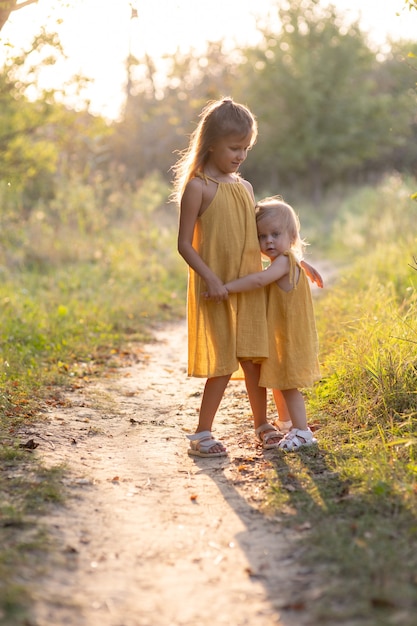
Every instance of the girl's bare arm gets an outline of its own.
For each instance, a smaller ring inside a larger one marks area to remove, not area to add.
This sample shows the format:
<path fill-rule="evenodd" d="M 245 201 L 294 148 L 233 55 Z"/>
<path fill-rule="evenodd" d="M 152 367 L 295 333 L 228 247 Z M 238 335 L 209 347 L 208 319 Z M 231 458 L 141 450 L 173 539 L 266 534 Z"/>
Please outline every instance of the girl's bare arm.
<path fill-rule="evenodd" d="M 192 245 L 194 230 L 202 203 L 203 195 L 202 181 L 199 179 L 192 179 L 188 184 L 182 197 L 181 205 L 178 238 L 178 252 L 192 269 L 199 274 L 206 284 L 208 297 L 212 298 L 219 301 L 227 299 L 228 293 L 219 277 L 209 268 Z"/>
<path fill-rule="evenodd" d="M 279 280 L 289 273 L 290 266 L 288 258 L 286 255 L 281 255 L 275 259 L 268 268 L 260 272 L 254 273 L 248 275 L 229 282 L 224 285 L 229 293 L 236 293 L 260 288 Z"/>

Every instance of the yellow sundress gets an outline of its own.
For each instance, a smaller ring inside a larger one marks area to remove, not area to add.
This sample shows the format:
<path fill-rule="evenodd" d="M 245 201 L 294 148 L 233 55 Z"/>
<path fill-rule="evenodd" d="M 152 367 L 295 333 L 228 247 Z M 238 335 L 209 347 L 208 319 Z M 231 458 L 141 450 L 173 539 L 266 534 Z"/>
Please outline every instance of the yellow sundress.
<path fill-rule="evenodd" d="M 188 323 L 188 376 L 208 378 L 231 374 L 235 378 L 243 378 L 238 361 L 247 359 L 258 361 L 268 356 L 268 341 L 266 323 L 266 299 L 264 289 L 238 294 L 231 294 L 227 300 L 219 303 L 207 300 L 202 295 L 207 289 L 201 277 L 189 268 L 187 317 Z M 241 276 L 261 270 L 261 256 L 257 233 L 253 200 L 238 177 L 234 183 L 223 183 L 211 178 L 218 185 L 215 197 L 196 223 L 193 239 L 193 246 L 212 271 L 225 283 Z"/>
<path fill-rule="evenodd" d="M 284 291 L 275 282 L 267 286 L 267 319 L 269 342 L 269 357 L 261 363 L 260 386 L 284 390 L 289 389 L 309 387 L 320 378 L 318 355 L 318 338 L 316 329 L 311 291 L 307 276 L 292 252 L 286 252 L 290 262 L 290 282 L 293 287 L 289 292 Z M 298 283 L 295 279 L 297 266 L 300 270 Z"/>

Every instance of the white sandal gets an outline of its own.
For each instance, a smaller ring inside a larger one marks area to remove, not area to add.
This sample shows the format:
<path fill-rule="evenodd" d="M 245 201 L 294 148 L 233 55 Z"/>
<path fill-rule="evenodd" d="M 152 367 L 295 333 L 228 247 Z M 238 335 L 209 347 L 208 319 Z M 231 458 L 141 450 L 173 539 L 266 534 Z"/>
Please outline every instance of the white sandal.
<path fill-rule="evenodd" d="M 269 423 L 265 423 L 258 427 L 255 431 L 255 433 L 259 441 L 261 442 L 264 449 L 272 449 L 277 447 L 281 442 L 268 443 L 268 440 L 272 438 L 276 439 L 279 438 L 281 439 L 283 436 L 273 425 Z"/>
<path fill-rule="evenodd" d="M 278 419 L 276 419 L 273 423 L 273 424 L 282 435 L 288 434 L 287 433 L 291 430 L 292 426 L 292 421 L 290 420 L 286 421 L 282 421 Z"/>
<path fill-rule="evenodd" d="M 209 452 L 215 445 L 219 445 L 224 448 L 223 444 L 212 437 L 211 431 L 203 431 L 191 435 L 187 435 L 187 437 L 190 441 L 190 446 L 187 453 L 191 456 L 208 457 L 220 457 L 227 456 L 227 450 L 225 449 L 220 452 Z"/>
<path fill-rule="evenodd" d="M 285 451 L 294 451 L 299 449 L 300 447 L 307 446 L 317 443 L 317 439 L 315 439 L 313 434 L 310 429 L 304 430 L 292 428 L 283 438 L 278 445 L 279 448 Z"/>

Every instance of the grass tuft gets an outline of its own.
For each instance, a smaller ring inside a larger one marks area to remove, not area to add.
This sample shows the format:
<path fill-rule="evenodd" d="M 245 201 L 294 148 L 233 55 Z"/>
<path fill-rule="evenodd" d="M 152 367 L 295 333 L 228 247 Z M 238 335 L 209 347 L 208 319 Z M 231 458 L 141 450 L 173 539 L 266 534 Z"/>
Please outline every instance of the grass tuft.
<path fill-rule="evenodd" d="M 63 183 L 57 196 L 48 202 L 42 201 L 28 214 L 19 214 L 17 199 L 13 206 L 2 206 L 0 220 L 0 434 L 0 623 L 20 625 L 27 623 L 30 599 L 21 582 L 22 572 L 30 572 L 32 579 L 42 561 L 38 556 L 50 547 L 39 519 L 49 506 L 66 500 L 61 478 L 65 468 L 42 468 L 28 449 L 20 447 L 21 432 L 46 409 L 62 405 L 61 389 L 78 387 L 107 368 L 116 367 L 135 351 L 135 344 L 148 340 L 151 324 L 184 316 L 185 307 L 186 269 L 176 250 L 176 213 L 167 202 L 169 190 L 158 175 L 152 175 L 134 190 L 123 190 L 102 195 L 103 183 L 98 180 L 95 188 L 76 181 Z"/>
<path fill-rule="evenodd" d="M 276 457 L 270 483 L 269 506 L 280 511 L 289 527 L 300 534 L 303 561 L 311 570 L 321 590 L 320 597 L 309 608 L 312 622 L 325 624 L 344 623 L 413 625 L 417 606 L 417 274 L 411 263 L 416 244 L 414 224 L 416 209 L 403 189 L 399 194 L 399 178 L 395 177 L 382 183 L 383 201 L 377 190 L 365 190 L 366 205 L 352 198 L 345 199 L 354 209 L 338 218 L 344 229 L 333 229 L 342 239 L 348 222 L 349 240 L 331 242 L 339 250 L 351 243 L 356 255 L 350 267 L 343 269 L 337 281 L 315 302 L 321 348 L 322 380 L 306 393 L 310 421 L 316 425 L 319 447 Z"/>

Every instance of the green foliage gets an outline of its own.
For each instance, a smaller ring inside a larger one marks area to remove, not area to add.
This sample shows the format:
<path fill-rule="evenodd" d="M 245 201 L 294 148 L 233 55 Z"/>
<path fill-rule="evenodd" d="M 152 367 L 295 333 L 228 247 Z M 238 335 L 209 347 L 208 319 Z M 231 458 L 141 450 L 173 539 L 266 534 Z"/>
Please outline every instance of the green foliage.
<path fill-rule="evenodd" d="M 237 59 L 224 51 L 221 43 L 209 43 L 205 52 L 196 54 L 194 50 L 183 54 L 179 52 L 167 61 L 167 76 L 164 86 L 160 84 L 155 66 L 147 56 L 140 61 L 129 57 L 128 61 L 132 86 L 128 95 L 123 119 L 115 125 L 115 134 L 111 143 L 114 156 L 123 166 L 123 178 L 132 184 L 153 170 L 161 171 L 167 176 L 176 159 L 176 152 L 185 148 L 188 141 L 188 137 L 194 129 L 197 116 L 207 101 L 236 92 L 239 87 L 239 68 Z"/>
<path fill-rule="evenodd" d="M 120 186 L 127 184 L 134 188 L 138 180 L 160 170 L 167 181 L 179 150 L 184 149 L 203 105 L 209 100 L 228 95 L 249 105 L 258 118 L 260 133 L 258 143 L 241 170 L 261 196 L 265 190 L 287 194 L 287 190 L 297 190 L 319 202 L 324 192 L 336 183 L 361 182 L 371 176 L 395 169 L 404 172 L 414 171 L 416 162 L 415 79 L 408 55 L 416 53 L 414 43 L 398 42 L 380 52 L 371 46 L 357 24 L 351 24 L 331 6 L 322 7 L 316 0 L 293 0 L 275 5 L 282 27 L 262 29 L 259 44 L 230 52 L 224 42 L 210 42 L 204 52 L 178 52 L 164 60 L 167 77 L 163 82 L 151 58 L 127 58 L 128 79 L 126 104 L 121 119 L 110 126 L 87 113 L 88 104 L 78 113 L 62 105 L 69 93 L 81 95 L 85 81 L 79 77 L 61 90 L 41 90 L 38 84 L 40 67 L 56 62 L 62 52 L 55 34 L 39 33 L 30 49 L 8 60 L 0 76 L 0 161 L 1 179 L 18 189 L 25 188 L 24 208 L 29 211 L 39 198 L 52 198 L 63 182 L 75 173 L 86 183 L 100 175 Z"/>
<path fill-rule="evenodd" d="M 31 101 L 27 96 L 27 92 L 33 85 L 38 68 L 31 58 L 33 54 L 42 55 L 47 50 L 53 50 L 55 55 L 60 54 L 59 42 L 52 36 L 43 33 L 34 40 L 31 50 L 7 60 L 0 75 L 0 99 L 1 105 L 0 112 L 0 167 L 2 179 L 8 183 L 21 189 L 28 182 L 41 177 L 47 177 L 55 168 L 58 158 L 58 153 L 52 142 L 48 142 L 42 130 L 47 123 L 50 111 L 50 103 L 47 97 L 41 98 L 35 102 Z M 25 80 L 21 77 L 25 72 Z M 51 62 L 50 57 L 45 62 Z"/>
<path fill-rule="evenodd" d="M 378 423 L 384 430 L 386 438 L 398 437 L 398 428 L 410 435 L 415 426 L 417 350 L 417 298 L 416 294 L 417 276 L 411 265 L 412 251 L 416 244 L 414 228 L 416 209 L 409 196 L 409 186 L 396 175 L 386 179 L 377 189 L 365 188 L 346 200 L 334 224 L 333 243 L 341 256 L 353 255 L 356 260 L 342 275 L 336 286 L 318 302 L 320 332 L 325 375 L 317 390 L 318 406 L 328 414 L 347 421 L 353 426 L 361 428 L 374 427 Z M 409 453 L 413 455 L 413 446 L 409 446 Z"/>
<path fill-rule="evenodd" d="M 403 99 L 387 89 L 378 78 L 381 67 L 357 24 L 345 25 L 332 6 L 323 7 L 315 0 L 292 0 L 279 5 L 278 14 L 282 27 L 280 33 L 265 29 L 263 44 L 248 52 L 249 84 L 248 101 L 259 117 L 261 140 L 256 148 L 256 180 L 270 178 L 269 186 L 278 189 L 284 184 L 299 181 L 305 192 L 310 193 L 317 204 L 321 201 L 324 189 L 335 182 L 355 173 L 358 167 L 368 167 L 370 163 L 383 161 L 410 135 L 410 121 L 414 118 L 407 87 Z"/>
<path fill-rule="evenodd" d="M 63 188 L 53 201 L 45 202 L 26 218 L 13 215 L 3 223 L 3 256 L 0 260 L 2 279 L 0 286 L 0 351 L 0 414 L 12 417 L 31 414 L 37 401 L 49 393 L 49 385 L 94 372 L 106 356 L 130 339 L 144 339 L 149 318 L 183 315 L 186 271 L 176 251 L 176 211 L 167 202 L 169 190 L 157 175 L 153 175 L 132 192 L 110 194 L 103 205 L 100 180 L 94 187 L 74 181 Z"/>
<path fill-rule="evenodd" d="M 311 623 L 324 623 L 393 624 L 395 615 L 402 614 L 401 623 L 410 626 L 414 623 L 415 607 L 415 576 L 417 549 L 415 491 L 404 467 L 388 456 L 372 433 L 364 432 L 352 433 L 351 428 L 336 422 L 320 431 L 320 449 L 303 451 L 299 454 L 278 456 L 274 459 L 270 498 L 297 535 L 300 548 L 299 557 L 314 579 L 313 587 L 315 601 L 308 604 Z"/>
<path fill-rule="evenodd" d="M 416 490 L 417 450 L 417 272 L 410 264 L 416 246 L 415 223 L 415 205 L 410 201 L 409 190 L 415 183 L 396 176 L 388 177 L 378 186 L 360 189 L 333 205 L 341 214 L 334 219 L 333 240 L 329 248 L 336 251 L 346 265 L 338 270 L 340 275 L 316 300 L 315 306 L 320 342 L 322 380 L 306 393 L 311 427 L 316 428 L 319 445 L 296 454 L 277 455 L 272 461 L 270 504 L 299 537 L 301 558 L 309 570 L 313 569 L 317 583 L 317 597 L 309 606 L 309 616 L 313 623 L 394 624 L 400 614 L 402 624 L 414 624 L 416 606 L 415 581 L 417 546 L 417 513 Z"/>
<path fill-rule="evenodd" d="M 130 89 L 123 118 L 116 126 L 111 148 L 117 160 L 123 164 L 123 176 L 131 183 L 155 167 L 167 174 L 176 159 L 176 152 L 186 147 L 188 137 L 194 128 L 202 107 L 209 100 L 228 95 L 249 105 L 258 118 L 260 134 L 257 144 L 242 168 L 242 173 L 252 181 L 261 196 L 265 190 L 273 192 L 297 189 L 315 199 L 316 205 L 322 199 L 324 191 L 336 183 L 362 179 L 370 173 L 390 171 L 394 167 L 402 171 L 412 171 L 417 158 L 414 121 L 415 101 L 413 73 L 405 61 L 406 43 L 393 45 L 392 51 L 380 52 L 371 47 L 357 23 L 348 25 L 332 6 L 323 7 L 315 0 L 293 0 L 275 4 L 282 28 L 263 28 L 260 44 L 227 54 L 221 43 L 211 43 L 204 54 L 178 53 L 167 60 L 167 80 L 162 85 L 151 59 L 129 60 Z"/>
<path fill-rule="evenodd" d="M 37 465 L 29 450 L 17 447 L 16 439 L 31 419 L 38 419 L 45 406 L 60 406 L 60 388 L 78 386 L 110 365 L 119 363 L 125 353 L 134 351 L 134 342 L 147 340 L 149 324 L 154 321 L 184 316 L 186 269 L 175 248 L 177 212 L 167 201 L 169 189 L 155 172 L 132 190 L 119 187 L 99 177 L 88 184 L 74 173 L 70 180 L 64 179 L 53 199 L 42 198 L 30 212 L 20 210 L 22 199 L 17 191 L 3 184 L 0 188 L 4 201 L 1 215 L 0 298 L 0 546 L 0 622 L 22 624 L 27 622 L 25 607 L 29 602 L 27 589 L 19 585 L 19 577 L 27 570 L 32 578 L 43 563 L 38 554 L 49 545 L 37 518 L 48 503 L 58 502 L 65 495 L 59 482 L 60 468 L 45 470 Z"/>
<path fill-rule="evenodd" d="M 417 214 L 417 207 L 411 200 L 412 189 L 415 185 L 415 181 L 397 174 L 393 174 L 385 177 L 377 187 L 378 193 L 375 192 L 375 187 L 368 185 L 355 189 L 347 195 L 337 200 L 333 200 L 332 204 L 328 209 L 328 214 L 333 210 L 333 215 L 328 215 L 331 225 L 331 239 L 333 251 L 337 251 L 341 258 L 354 251 L 355 255 L 371 254 L 380 246 L 389 247 L 390 253 L 381 256 L 377 254 L 372 262 L 385 267 L 385 271 L 390 273 L 389 279 L 395 280 L 397 275 L 408 271 L 408 264 L 395 263 L 394 259 L 398 259 L 399 251 L 407 248 L 412 251 L 415 243 L 414 234 L 414 226 Z M 384 271 L 382 266 L 379 271 Z"/>
<path fill-rule="evenodd" d="M 39 69 L 56 63 L 63 54 L 61 45 L 56 35 L 42 31 L 33 41 L 30 49 L 8 58 L 0 72 L 0 172 L 1 193 L 5 194 L 6 184 L 12 191 L 13 199 L 21 192 L 22 209 L 31 211 L 33 203 L 41 197 L 45 199 L 53 197 L 54 191 L 64 175 L 76 172 L 86 178 L 91 175 L 92 170 L 99 171 L 106 159 L 104 140 L 111 131 L 100 118 L 94 118 L 86 112 L 78 113 L 67 108 L 60 102 L 64 95 L 61 90 L 42 90 L 39 86 Z M 82 78 L 77 77 L 73 80 L 79 90 L 83 83 Z M 2 205 L 0 213 L 5 213 Z"/>
<path fill-rule="evenodd" d="M 402 424 L 415 415 L 417 392 L 416 380 L 417 362 L 417 327 L 416 323 L 417 301 L 414 291 L 406 293 L 400 309 L 398 303 L 393 284 L 379 284 L 375 278 L 370 278 L 368 287 L 359 289 L 357 296 L 350 294 L 348 306 L 346 302 L 346 291 L 348 286 L 359 281 L 363 271 L 362 262 L 357 271 L 349 275 L 325 302 L 320 303 L 320 311 L 329 321 L 337 318 L 338 328 L 334 330 L 328 322 L 329 334 L 324 343 L 324 349 L 329 349 L 329 354 L 325 354 L 325 376 L 317 391 L 320 402 L 327 414 L 346 420 L 354 427 L 364 428 L 380 423 L 389 430 L 394 425 Z"/>
<path fill-rule="evenodd" d="M 44 468 L 35 459 L 29 456 L 29 452 L 15 446 L 6 446 L 3 441 L 0 450 L 0 534 L 1 539 L 0 564 L 0 623 L 5 624 L 27 624 L 29 619 L 27 607 L 30 603 L 29 594 L 26 584 L 22 584 L 27 572 L 31 573 L 31 579 L 42 572 L 43 559 L 38 556 L 44 554 L 49 541 L 42 526 L 37 523 L 36 516 L 44 514 L 48 504 L 62 502 L 64 494 L 62 485 L 63 467 Z M 14 574 L 17 568 L 20 572 L 20 578 Z"/>

